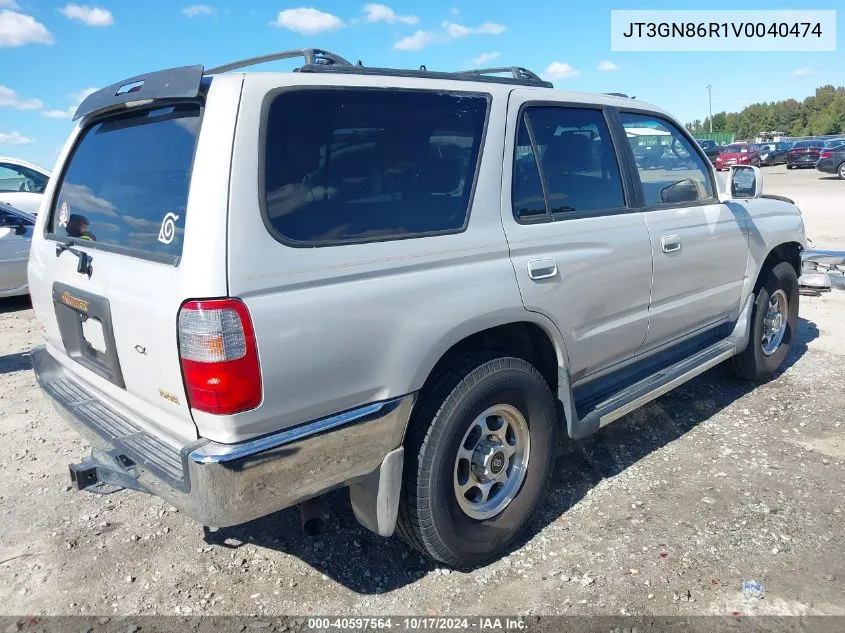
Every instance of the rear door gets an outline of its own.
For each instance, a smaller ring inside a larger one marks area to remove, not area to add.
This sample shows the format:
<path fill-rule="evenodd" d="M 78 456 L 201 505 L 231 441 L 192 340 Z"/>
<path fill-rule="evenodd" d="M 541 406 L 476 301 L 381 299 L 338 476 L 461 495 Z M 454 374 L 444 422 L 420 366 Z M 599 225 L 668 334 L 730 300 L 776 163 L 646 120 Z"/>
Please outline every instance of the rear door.
<path fill-rule="evenodd" d="M 643 351 L 671 343 L 676 340 L 737 318 L 748 256 L 747 236 L 743 212 L 740 205 L 726 205 L 719 201 L 713 172 L 693 141 L 673 122 L 659 114 L 623 110 L 619 116 L 634 155 L 641 144 L 658 144 L 664 148 L 662 163 L 650 169 L 637 164 L 638 188 L 653 251 L 654 278 L 649 313 L 651 320 Z"/>
<path fill-rule="evenodd" d="M 177 315 L 181 304 L 188 298 L 225 296 L 225 231 L 229 162 L 238 95 L 222 82 L 217 91 L 213 85 L 205 104 L 196 100 L 134 109 L 84 124 L 48 193 L 50 201 L 38 221 L 38 236 L 33 245 L 29 274 L 34 307 L 50 353 L 78 378 L 159 428 L 177 442 L 197 437 L 184 392 L 177 343 Z"/>
<path fill-rule="evenodd" d="M 612 137 L 608 110 L 592 103 L 533 103 L 537 93 L 514 91 L 509 104 L 502 207 L 502 217 L 514 267 L 525 308 L 547 315 L 557 324 L 565 340 L 573 383 L 634 355 L 646 337 L 652 274 L 652 257 L 648 231 L 642 213 L 633 211 L 628 204 L 630 183 L 621 168 L 616 149 L 625 139 Z"/>

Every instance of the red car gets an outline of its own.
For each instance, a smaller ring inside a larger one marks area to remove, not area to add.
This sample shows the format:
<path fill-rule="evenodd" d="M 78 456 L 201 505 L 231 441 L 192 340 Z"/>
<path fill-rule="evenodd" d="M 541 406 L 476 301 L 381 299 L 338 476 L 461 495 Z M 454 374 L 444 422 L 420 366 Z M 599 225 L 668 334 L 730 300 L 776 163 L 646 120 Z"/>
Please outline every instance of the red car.
<path fill-rule="evenodd" d="M 753 143 L 743 142 L 735 142 L 722 148 L 714 163 L 717 170 L 729 169 L 733 165 L 751 165 L 759 167 L 761 161 L 759 147 Z"/>

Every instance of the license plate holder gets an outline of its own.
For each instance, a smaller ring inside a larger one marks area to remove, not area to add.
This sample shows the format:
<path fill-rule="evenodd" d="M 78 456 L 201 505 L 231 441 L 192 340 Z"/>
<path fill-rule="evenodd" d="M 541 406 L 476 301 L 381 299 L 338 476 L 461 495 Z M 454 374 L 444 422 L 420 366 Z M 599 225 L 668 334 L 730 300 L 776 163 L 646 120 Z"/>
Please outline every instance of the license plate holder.
<path fill-rule="evenodd" d="M 56 281 L 53 286 L 53 298 L 56 316 L 64 347 L 68 356 L 85 367 L 121 388 L 125 386 L 116 349 L 109 302 L 106 298 L 67 285 Z"/>

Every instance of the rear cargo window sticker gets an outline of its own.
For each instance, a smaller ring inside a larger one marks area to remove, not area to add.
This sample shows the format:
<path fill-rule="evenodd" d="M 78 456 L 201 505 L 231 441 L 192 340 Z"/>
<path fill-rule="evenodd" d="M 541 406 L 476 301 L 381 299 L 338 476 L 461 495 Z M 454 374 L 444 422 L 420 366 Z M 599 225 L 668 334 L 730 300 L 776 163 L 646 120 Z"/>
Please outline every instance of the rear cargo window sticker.
<path fill-rule="evenodd" d="M 68 223 L 70 215 L 70 211 L 68 203 L 65 200 L 61 205 L 58 219 L 58 223 L 60 227 L 66 227 Z"/>
<path fill-rule="evenodd" d="M 158 237 L 158 241 L 167 245 L 173 241 L 176 231 L 175 223 L 179 218 L 179 216 L 172 212 L 168 212 L 164 217 L 161 225 Z"/>

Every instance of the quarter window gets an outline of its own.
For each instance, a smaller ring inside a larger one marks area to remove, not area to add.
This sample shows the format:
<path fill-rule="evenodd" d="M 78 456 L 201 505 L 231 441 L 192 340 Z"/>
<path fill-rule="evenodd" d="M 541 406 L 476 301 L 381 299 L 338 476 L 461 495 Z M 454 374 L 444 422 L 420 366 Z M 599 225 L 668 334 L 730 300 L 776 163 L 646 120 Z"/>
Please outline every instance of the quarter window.
<path fill-rule="evenodd" d="M 299 89 L 280 93 L 270 104 L 266 126 L 264 181 L 264 201 L 267 220 L 279 238 L 309 245 L 324 245 L 460 231 L 466 224 L 481 148 L 488 103 L 487 96 L 408 91 L 346 88 L 342 90 L 320 89 Z"/>
<path fill-rule="evenodd" d="M 699 154 L 679 129 L 671 123 L 655 116 L 631 113 L 619 113 L 633 152 L 639 174 L 646 205 L 672 204 L 711 199 L 715 197 L 710 171 Z"/>
<path fill-rule="evenodd" d="M 626 206 L 618 162 L 602 110 L 595 109 L 538 106 L 529 108 L 523 114 L 517 137 L 514 167 L 512 201 L 514 214 L 518 220 L 548 214 L 558 218 L 564 218 L 575 213 L 616 209 Z"/>

